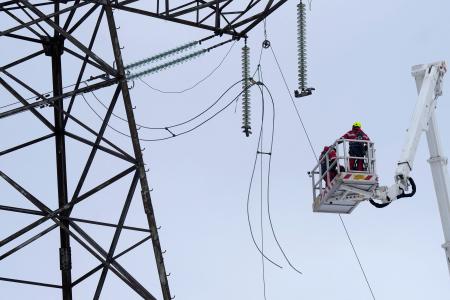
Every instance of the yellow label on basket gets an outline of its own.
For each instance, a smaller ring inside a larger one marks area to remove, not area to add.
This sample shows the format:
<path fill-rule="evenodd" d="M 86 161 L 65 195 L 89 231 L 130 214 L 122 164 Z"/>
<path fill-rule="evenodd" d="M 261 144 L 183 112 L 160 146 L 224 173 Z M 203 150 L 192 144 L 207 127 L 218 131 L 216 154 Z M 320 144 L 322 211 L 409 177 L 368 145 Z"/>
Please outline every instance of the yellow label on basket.
<path fill-rule="evenodd" d="M 358 180 L 364 180 L 366 176 L 362 174 L 357 174 L 359 175 L 355 175 L 354 174 L 353 179 Z"/>

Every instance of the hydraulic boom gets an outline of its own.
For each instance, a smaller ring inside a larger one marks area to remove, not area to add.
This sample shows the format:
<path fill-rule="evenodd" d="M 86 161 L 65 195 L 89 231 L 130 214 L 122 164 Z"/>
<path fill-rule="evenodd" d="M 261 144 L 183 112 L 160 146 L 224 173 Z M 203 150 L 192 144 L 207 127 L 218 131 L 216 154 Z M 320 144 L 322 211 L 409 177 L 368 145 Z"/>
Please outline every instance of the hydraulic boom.
<path fill-rule="evenodd" d="M 397 199 L 412 196 L 415 192 L 415 184 L 410 176 L 419 141 L 424 131 L 426 133 L 430 155 L 429 163 L 431 168 L 445 239 L 443 246 L 445 250 L 449 271 L 450 273 L 450 189 L 449 178 L 447 168 L 447 159 L 444 155 L 441 145 L 435 115 L 437 98 L 442 95 L 442 80 L 447 70 L 447 66 L 445 62 L 438 62 L 433 64 L 419 65 L 412 67 L 412 75 L 415 77 L 417 89 L 419 96 L 411 121 L 395 174 L 395 183 L 389 187 L 378 187 L 374 192 L 374 198 L 380 200 L 385 205 Z"/>

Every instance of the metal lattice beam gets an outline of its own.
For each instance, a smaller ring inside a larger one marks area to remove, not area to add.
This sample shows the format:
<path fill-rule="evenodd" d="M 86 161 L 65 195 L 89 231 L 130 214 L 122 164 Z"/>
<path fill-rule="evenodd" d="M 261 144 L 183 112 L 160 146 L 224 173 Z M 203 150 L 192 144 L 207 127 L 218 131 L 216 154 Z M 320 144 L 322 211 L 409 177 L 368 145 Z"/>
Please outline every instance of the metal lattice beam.
<path fill-rule="evenodd" d="M 232 35 L 233 40 L 246 37 L 248 32 L 288 0 L 252 0 L 247 2 L 228 0 L 161 1 L 123 0 L 64 0 L 58 1 L 34 0 L 9 0 L 0 2 L 0 27 L 0 45 L 7 45 L 11 42 L 26 43 L 31 50 L 27 55 L 6 61 L 0 58 L 0 92 L 15 103 L 4 105 L 0 101 L 0 122 L 22 113 L 42 125 L 46 132 L 15 145 L 0 149 L 0 159 L 12 157 L 18 151 L 30 151 L 36 145 L 54 140 L 54 153 L 50 153 L 56 163 L 57 199 L 41 199 L 26 188 L 20 178 L 14 178 L 0 166 L 0 181 L 5 182 L 32 205 L 34 209 L 5 205 L 0 201 L 0 211 L 34 217 L 29 223 L 0 240 L 0 262 L 28 247 L 32 247 L 37 241 L 59 228 L 60 253 L 59 254 L 61 283 L 47 283 L 25 278 L 14 278 L 0 277 L 0 281 L 61 290 L 62 300 L 73 299 L 72 290 L 97 272 L 101 275 L 92 294 L 94 300 L 100 297 L 104 288 L 108 273 L 112 273 L 143 299 L 156 299 L 154 291 L 148 291 L 143 284 L 119 263 L 117 259 L 132 252 L 136 248 L 151 240 L 151 243 L 163 299 L 170 300 L 171 296 L 157 224 L 130 95 L 125 73 L 113 10 L 164 20 L 208 31 L 210 36 Z M 133 177 L 124 196 L 119 220 L 115 223 L 72 216 L 72 212 L 80 203 L 89 204 L 94 196 L 128 177 Z M 75 110 L 84 94 L 101 89 L 113 91 L 100 127 L 95 129 Z M 124 105 L 132 149 L 132 154 L 104 135 L 118 102 Z M 89 148 L 89 152 L 72 194 L 67 187 L 68 177 L 66 149 L 67 139 Z M 85 191 L 89 176 L 93 171 L 93 161 L 101 154 L 108 157 L 113 165 L 116 160 L 127 165 L 125 169 Z M 41 68 L 51 70 L 51 81 L 46 85 L 53 87 L 50 93 L 35 87 L 26 72 L 16 72 L 17 68 L 23 70 L 30 64 L 47 56 L 49 62 Z M 76 279 L 72 279 L 71 266 L 79 262 L 73 261 L 71 250 L 72 243 L 77 243 L 100 262 L 97 266 Z M 126 225 L 126 217 L 139 185 L 147 228 Z M 102 248 L 93 237 L 80 227 L 80 223 L 115 229 L 108 249 Z M 105 53 L 97 53 L 94 49 L 95 42 L 101 33 L 101 24 L 106 24 L 115 64 L 108 64 Z M 60 58 L 64 53 L 81 64 L 70 86 L 63 87 L 62 79 L 66 67 Z M 143 232 L 146 237 L 117 254 L 118 241 L 127 231 Z M 90 20 L 94 21 L 87 43 L 77 35 L 81 26 Z M 38 226 L 44 224 L 45 228 L 37 232 Z"/>

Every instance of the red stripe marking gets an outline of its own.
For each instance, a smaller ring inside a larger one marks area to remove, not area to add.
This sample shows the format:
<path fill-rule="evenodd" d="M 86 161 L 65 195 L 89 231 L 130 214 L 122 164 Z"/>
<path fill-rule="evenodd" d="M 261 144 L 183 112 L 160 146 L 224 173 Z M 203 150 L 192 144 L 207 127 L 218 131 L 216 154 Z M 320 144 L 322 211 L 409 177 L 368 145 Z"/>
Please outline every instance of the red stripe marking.
<path fill-rule="evenodd" d="M 365 180 L 369 180 L 374 176 L 371 175 L 367 175 L 369 176 L 366 176 Z"/>
<path fill-rule="evenodd" d="M 344 179 L 348 179 L 353 175 L 350 174 L 348 174 L 344 176 Z"/>

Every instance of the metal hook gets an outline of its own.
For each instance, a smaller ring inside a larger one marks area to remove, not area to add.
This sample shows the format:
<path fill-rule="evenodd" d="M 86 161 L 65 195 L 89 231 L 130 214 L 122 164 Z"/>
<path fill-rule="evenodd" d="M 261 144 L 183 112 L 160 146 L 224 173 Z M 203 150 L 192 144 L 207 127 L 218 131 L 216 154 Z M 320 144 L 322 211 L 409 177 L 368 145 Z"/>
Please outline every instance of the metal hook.
<path fill-rule="evenodd" d="M 140 126 L 138 126 L 137 128 L 138 132 L 142 127 Z"/>
<path fill-rule="evenodd" d="M 122 27 L 119 26 L 117 28 L 116 26 L 116 30 L 118 30 Z"/>
<path fill-rule="evenodd" d="M 122 50 L 126 47 L 125 46 L 121 46 L 120 48 L 119 46 L 120 50 Z"/>
<path fill-rule="evenodd" d="M 132 108 L 133 110 L 136 109 L 136 106 L 133 106 Z"/>
<path fill-rule="evenodd" d="M 145 172 L 148 173 L 149 172 L 149 168 L 145 169 Z"/>
<path fill-rule="evenodd" d="M 129 87 L 129 90 L 133 89 L 135 87 L 135 83 L 133 79 L 132 81 L 132 85 L 133 86 Z"/>
<path fill-rule="evenodd" d="M 161 252 L 163 253 L 161 254 L 165 254 L 167 251 L 167 250 L 165 250 Z"/>
<path fill-rule="evenodd" d="M 170 272 L 166 274 L 166 277 L 168 277 L 172 274 Z"/>
<path fill-rule="evenodd" d="M 175 299 L 176 296 L 175 295 L 170 299 Z"/>
<path fill-rule="evenodd" d="M 157 230 L 160 230 L 161 228 L 161 226 L 157 227 Z"/>

